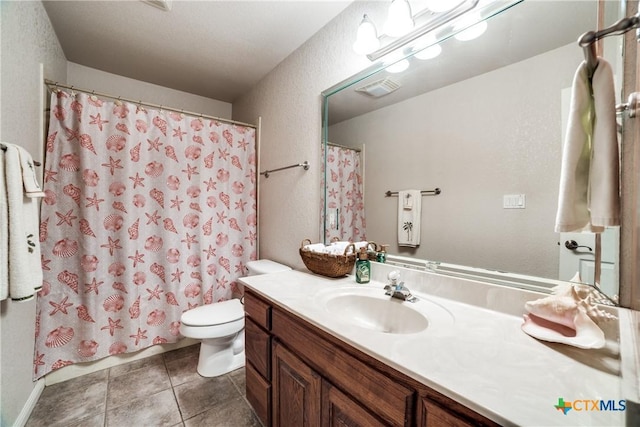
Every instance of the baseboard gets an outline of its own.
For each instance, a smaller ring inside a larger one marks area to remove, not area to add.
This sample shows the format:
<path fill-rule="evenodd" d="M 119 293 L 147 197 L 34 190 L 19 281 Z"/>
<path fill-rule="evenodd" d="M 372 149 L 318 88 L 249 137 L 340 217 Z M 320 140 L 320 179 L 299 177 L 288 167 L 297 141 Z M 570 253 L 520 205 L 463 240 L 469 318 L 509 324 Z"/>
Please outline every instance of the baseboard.
<path fill-rule="evenodd" d="M 35 382 L 34 387 L 18 416 L 14 423 L 14 427 L 24 427 L 26 424 L 40 396 L 43 391 L 45 386 L 45 382 L 44 378 L 41 378 Z"/>
<path fill-rule="evenodd" d="M 170 344 L 155 345 L 134 353 L 128 353 L 111 356 L 92 362 L 72 364 L 51 372 L 44 377 L 47 386 L 48 386 L 74 378 L 85 375 L 105 369 L 145 358 L 191 345 L 197 344 L 201 341 L 189 338 L 185 338 L 178 342 Z"/>

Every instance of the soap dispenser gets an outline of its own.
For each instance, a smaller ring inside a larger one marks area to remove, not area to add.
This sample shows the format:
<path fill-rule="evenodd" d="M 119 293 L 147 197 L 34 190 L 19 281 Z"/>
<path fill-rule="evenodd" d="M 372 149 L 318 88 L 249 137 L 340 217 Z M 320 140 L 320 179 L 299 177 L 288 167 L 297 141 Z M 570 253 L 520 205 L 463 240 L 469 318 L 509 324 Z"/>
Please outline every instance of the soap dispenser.
<path fill-rule="evenodd" d="M 389 246 L 387 245 L 381 245 L 381 250 L 377 253 L 377 257 L 376 258 L 377 262 L 384 263 L 386 262 L 386 248 Z"/>
<path fill-rule="evenodd" d="M 366 249 L 364 247 L 360 249 L 356 263 L 356 271 L 355 271 L 357 283 L 368 283 L 370 280 L 370 263 Z"/>

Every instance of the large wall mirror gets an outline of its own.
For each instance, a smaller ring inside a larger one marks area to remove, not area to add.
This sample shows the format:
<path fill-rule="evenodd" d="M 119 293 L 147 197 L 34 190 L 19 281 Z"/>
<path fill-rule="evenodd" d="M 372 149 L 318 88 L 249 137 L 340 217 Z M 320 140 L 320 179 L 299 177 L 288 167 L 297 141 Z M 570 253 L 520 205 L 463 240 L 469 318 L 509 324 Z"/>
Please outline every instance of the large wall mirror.
<path fill-rule="evenodd" d="M 390 254 L 554 280 L 569 280 L 579 270 L 585 282 L 592 281 L 596 249 L 594 234 L 554 233 L 563 137 L 574 73 L 584 57 L 576 41 L 581 34 L 597 28 L 598 1 L 547 1 L 525 0 L 488 19 L 486 32 L 477 39 L 463 42 L 451 36 L 440 43 L 441 55 L 431 59 L 408 58 L 410 68 L 396 74 L 384 68 L 362 79 L 363 73 L 325 92 L 324 140 L 327 152 L 324 224 L 325 242 L 334 237 L 344 240 L 368 240 L 387 245 Z M 420 245 L 415 248 L 399 246 L 398 199 L 393 193 L 406 189 L 427 190 L 441 189 L 440 195 L 426 193 L 421 199 Z M 601 238 L 602 261 L 601 285 L 610 296 L 618 293 L 619 228 L 610 228 Z M 622 58 L 621 37 L 604 39 L 604 55 L 616 72 L 616 90 L 621 88 Z M 608 26 L 624 16 L 624 2 L 605 2 L 604 25 Z M 567 249 L 565 242 L 575 241 L 579 248 Z M 341 190 L 330 186 L 343 186 L 342 201 L 335 199 Z"/>

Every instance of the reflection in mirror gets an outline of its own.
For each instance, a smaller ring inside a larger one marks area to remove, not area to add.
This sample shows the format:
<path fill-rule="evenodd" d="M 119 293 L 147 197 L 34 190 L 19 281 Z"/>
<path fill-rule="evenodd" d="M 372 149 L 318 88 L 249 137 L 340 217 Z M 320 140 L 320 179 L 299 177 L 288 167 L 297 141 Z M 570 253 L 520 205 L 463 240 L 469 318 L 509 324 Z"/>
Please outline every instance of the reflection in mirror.
<path fill-rule="evenodd" d="M 368 240 L 387 245 L 390 254 L 475 268 L 555 280 L 569 280 L 579 271 L 583 282 L 593 283 L 596 245 L 593 233 L 554 233 L 563 137 L 573 76 L 584 56 L 576 41 L 581 34 L 597 28 L 597 1 L 524 1 L 489 19 L 486 33 L 470 42 L 449 38 L 440 43 L 442 53 L 429 61 L 411 57 L 409 70 L 395 74 L 385 70 L 343 83 L 341 90 L 330 89 L 325 99 L 325 138 L 330 144 L 327 152 L 324 223 L 325 239 Z M 399 245 L 399 198 L 385 195 L 386 191 L 432 190 L 439 186 L 442 194 L 421 196 L 420 245 L 414 248 Z M 612 227 L 602 237 L 602 258 L 601 287 L 610 296 L 618 293 L 618 227 Z M 621 88 L 621 37 L 605 38 L 604 55 L 616 71 L 616 88 Z M 605 27 L 621 18 L 621 2 L 606 2 Z M 358 160 L 341 160 L 337 153 L 346 149 L 360 150 Z M 577 248 L 566 247 L 565 242 L 576 241 Z M 360 186 L 346 187 L 354 179 Z M 333 197 L 341 192 L 342 202 Z"/>

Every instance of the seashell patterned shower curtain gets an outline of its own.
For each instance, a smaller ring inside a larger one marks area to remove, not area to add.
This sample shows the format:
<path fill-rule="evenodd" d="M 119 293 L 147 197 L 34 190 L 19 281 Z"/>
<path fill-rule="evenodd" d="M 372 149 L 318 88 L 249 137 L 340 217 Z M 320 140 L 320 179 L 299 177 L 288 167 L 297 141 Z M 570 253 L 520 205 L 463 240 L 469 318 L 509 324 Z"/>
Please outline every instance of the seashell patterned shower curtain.
<path fill-rule="evenodd" d="M 46 156 L 40 234 L 44 279 L 42 291 L 38 294 L 34 379 L 68 364 L 96 360 L 114 354 L 134 352 L 153 345 L 179 341 L 180 316 L 185 311 L 201 305 L 230 299 L 248 261 L 256 258 L 256 244 L 255 129 L 201 118 L 143 108 L 131 103 L 106 101 L 87 94 L 58 91 L 52 94 L 49 132 L 46 144 Z"/>

